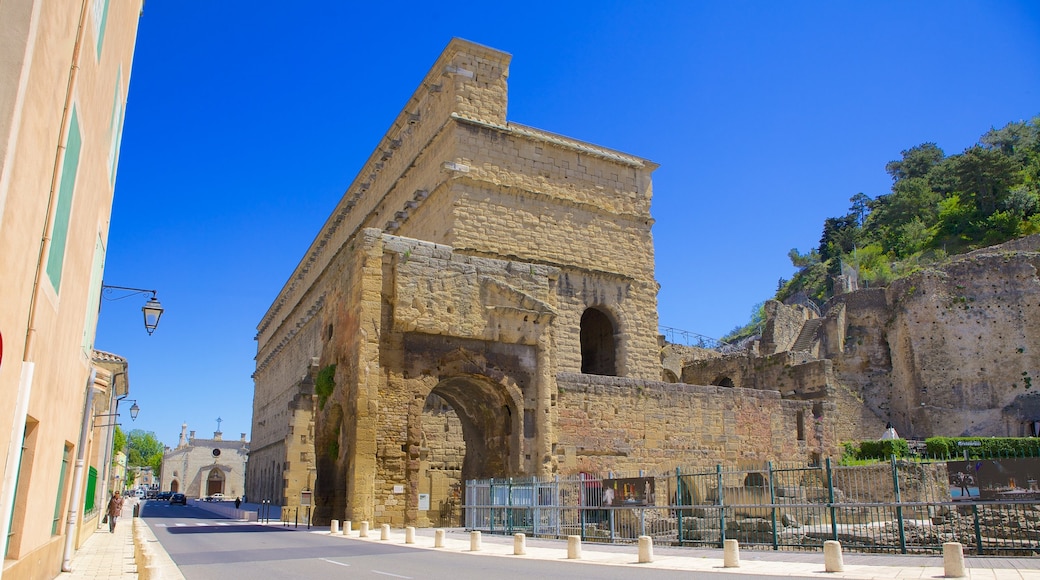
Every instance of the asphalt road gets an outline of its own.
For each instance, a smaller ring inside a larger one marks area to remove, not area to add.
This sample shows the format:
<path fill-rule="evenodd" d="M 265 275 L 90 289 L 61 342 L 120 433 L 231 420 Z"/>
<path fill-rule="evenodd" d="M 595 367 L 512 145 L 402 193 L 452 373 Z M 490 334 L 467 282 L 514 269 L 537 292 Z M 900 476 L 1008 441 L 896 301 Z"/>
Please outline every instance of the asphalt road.
<path fill-rule="evenodd" d="M 690 578 L 690 572 L 657 569 L 622 567 L 573 562 L 529 559 L 515 559 L 423 549 L 401 545 L 384 544 L 311 533 L 305 527 L 289 528 L 223 519 L 198 508 L 152 501 L 145 504 L 142 515 L 187 580 L 268 579 L 285 579 L 347 577 L 354 578 L 449 579 L 453 580 L 474 579 L 588 578 L 607 579 L 651 578 L 655 579 Z M 732 573 L 706 574 L 697 573 L 697 577 L 733 580 L 746 576 Z"/>

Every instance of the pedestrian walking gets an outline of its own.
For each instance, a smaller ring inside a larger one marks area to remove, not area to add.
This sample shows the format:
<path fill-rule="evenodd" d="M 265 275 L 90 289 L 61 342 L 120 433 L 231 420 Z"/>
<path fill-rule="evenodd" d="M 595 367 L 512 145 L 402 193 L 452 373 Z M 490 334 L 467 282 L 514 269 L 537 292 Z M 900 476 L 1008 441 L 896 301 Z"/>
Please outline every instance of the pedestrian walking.
<path fill-rule="evenodd" d="M 114 491 L 107 507 L 106 515 L 108 522 L 110 533 L 114 533 L 117 518 L 121 515 L 123 501 L 118 492 L 119 491 Z"/>
<path fill-rule="evenodd" d="M 235 508 L 238 509 L 239 509 L 242 502 L 242 499 L 239 497 L 237 497 L 235 501 Z"/>

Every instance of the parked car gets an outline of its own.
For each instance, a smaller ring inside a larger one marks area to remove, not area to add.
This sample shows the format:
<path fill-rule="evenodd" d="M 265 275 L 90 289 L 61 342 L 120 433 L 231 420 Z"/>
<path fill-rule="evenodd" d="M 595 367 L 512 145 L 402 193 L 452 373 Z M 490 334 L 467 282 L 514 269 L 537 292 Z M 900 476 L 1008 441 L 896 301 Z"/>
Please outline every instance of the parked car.
<path fill-rule="evenodd" d="M 159 492 L 156 498 L 156 499 L 160 500 L 164 500 L 166 501 L 170 500 L 173 494 L 173 492 L 169 491 L 162 491 L 164 492 Z"/>
<path fill-rule="evenodd" d="M 223 501 L 225 496 L 221 493 L 217 493 L 212 495 L 211 495 L 206 498 L 206 501 Z"/>
<path fill-rule="evenodd" d="M 187 505 L 187 500 L 185 494 L 181 493 L 173 493 L 169 501 L 171 505 L 176 504 Z"/>

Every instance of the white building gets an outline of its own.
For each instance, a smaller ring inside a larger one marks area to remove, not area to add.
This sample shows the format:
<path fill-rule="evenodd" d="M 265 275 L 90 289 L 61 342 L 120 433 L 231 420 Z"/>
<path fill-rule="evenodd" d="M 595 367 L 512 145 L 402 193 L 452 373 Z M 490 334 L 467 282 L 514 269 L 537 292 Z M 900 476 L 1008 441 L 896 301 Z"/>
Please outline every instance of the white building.
<path fill-rule="evenodd" d="M 238 441 L 224 441 L 220 431 L 215 431 L 213 439 L 197 439 L 194 431 L 188 432 L 186 423 L 184 423 L 177 448 L 165 450 L 161 473 L 161 489 L 182 493 L 191 498 L 204 498 L 219 493 L 228 498 L 242 497 L 245 493 L 245 474 L 249 445 L 244 432 Z"/>

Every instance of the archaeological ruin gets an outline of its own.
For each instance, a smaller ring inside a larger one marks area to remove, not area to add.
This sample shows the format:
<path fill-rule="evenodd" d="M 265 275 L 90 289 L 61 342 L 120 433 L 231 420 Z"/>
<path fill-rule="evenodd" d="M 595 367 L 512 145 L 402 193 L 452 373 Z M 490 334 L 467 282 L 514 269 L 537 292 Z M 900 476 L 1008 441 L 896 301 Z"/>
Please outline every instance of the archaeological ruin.
<path fill-rule="evenodd" d="M 810 464 L 836 454 L 842 440 L 879 437 L 888 421 L 919 436 L 942 431 L 929 407 L 960 404 L 934 394 L 910 396 L 910 392 L 952 377 L 923 369 L 926 348 L 901 349 L 923 335 L 935 345 L 964 330 L 941 330 L 941 316 L 956 317 L 965 326 L 985 313 L 958 309 L 954 300 L 942 314 L 912 315 L 911 304 L 933 302 L 944 277 L 847 295 L 820 315 L 803 306 L 770 304 L 771 318 L 759 342 L 734 355 L 668 344 L 659 336 L 651 213 L 653 161 L 507 121 L 508 54 L 456 38 L 449 43 L 365 163 L 258 325 L 252 438 L 246 487 L 251 499 L 293 506 L 312 490 L 316 522 L 338 519 L 421 526 L 456 524 L 460 481 L 477 478 L 667 471 L 676 467 L 783 460 Z M 1000 357 L 1020 341 L 1032 361 L 1032 332 L 1000 341 Z M 1014 271 L 1035 289 L 1036 273 L 1024 263 Z M 990 428 L 1011 415 L 999 410 L 985 416 Z M 993 388 L 975 393 L 980 405 L 993 403 Z M 995 278 L 970 287 L 981 294 Z M 990 335 L 970 341 L 985 350 Z M 969 431 L 966 411 L 955 426 Z"/>

